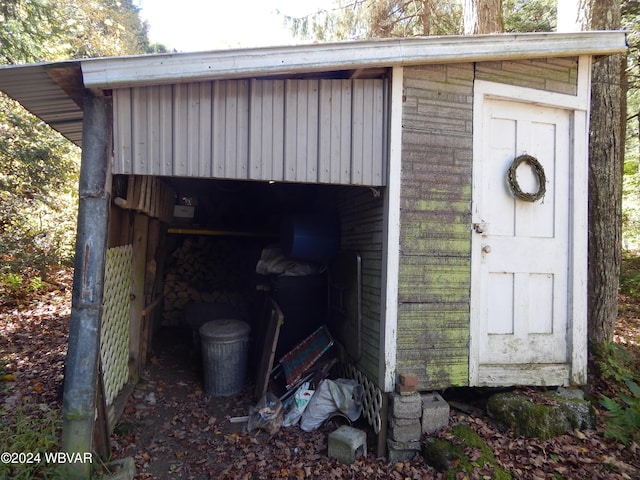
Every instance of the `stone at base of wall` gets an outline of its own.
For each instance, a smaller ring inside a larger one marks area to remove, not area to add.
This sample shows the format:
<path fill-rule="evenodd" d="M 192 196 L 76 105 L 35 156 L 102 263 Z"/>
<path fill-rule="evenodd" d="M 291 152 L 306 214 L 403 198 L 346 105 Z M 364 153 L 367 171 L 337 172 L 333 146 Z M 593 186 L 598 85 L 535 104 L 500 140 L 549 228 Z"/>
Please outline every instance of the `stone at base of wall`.
<path fill-rule="evenodd" d="M 432 433 L 448 425 L 449 421 L 450 408 L 448 403 L 444 400 L 440 394 L 436 392 L 431 392 L 422 395 L 422 433 Z"/>
<path fill-rule="evenodd" d="M 409 395 L 401 395 L 395 392 L 390 395 L 390 414 L 392 417 L 406 419 L 410 418 L 415 419 L 419 419 L 422 414 L 422 400 L 420 394 L 415 392 Z"/>
<path fill-rule="evenodd" d="M 388 454 L 388 460 L 391 462 L 395 462 L 407 460 L 411 460 L 421 449 L 421 441 L 398 442 L 390 439 L 387 440 Z"/>
<path fill-rule="evenodd" d="M 416 441 L 420 439 L 422 433 L 421 428 L 420 419 L 399 419 L 391 417 L 389 421 L 389 427 L 388 434 L 391 439 L 398 442 L 407 442 Z"/>

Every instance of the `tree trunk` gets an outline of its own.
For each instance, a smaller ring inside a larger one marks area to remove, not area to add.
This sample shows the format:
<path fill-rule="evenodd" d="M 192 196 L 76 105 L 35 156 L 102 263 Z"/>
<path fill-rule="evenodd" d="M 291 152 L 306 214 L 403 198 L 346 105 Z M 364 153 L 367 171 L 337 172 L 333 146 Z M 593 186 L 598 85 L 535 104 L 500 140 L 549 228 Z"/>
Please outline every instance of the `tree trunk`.
<path fill-rule="evenodd" d="M 422 0 L 422 12 L 421 16 L 422 24 L 422 35 L 427 36 L 431 35 L 431 13 L 432 7 L 431 9 L 432 0 Z"/>
<path fill-rule="evenodd" d="M 599 60 L 593 65 L 592 76 L 589 158 L 589 213 L 588 336 L 590 344 L 612 341 L 617 314 L 617 305 L 621 252 L 621 227 L 622 179 L 624 155 L 626 95 L 623 86 L 624 82 L 623 55 L 613 55 Z M 580 21 L 583 30 L 608 30 L 620 28 L 621 21 L 620 0 L 581 0 Z"/>
<path fill-rule="evenodd" d="M 463 13 L 464 31 L 465 35 L 499 33 L 504 31 L 502 15 L 501 0 L 464 0 L 463 5 Z"/>

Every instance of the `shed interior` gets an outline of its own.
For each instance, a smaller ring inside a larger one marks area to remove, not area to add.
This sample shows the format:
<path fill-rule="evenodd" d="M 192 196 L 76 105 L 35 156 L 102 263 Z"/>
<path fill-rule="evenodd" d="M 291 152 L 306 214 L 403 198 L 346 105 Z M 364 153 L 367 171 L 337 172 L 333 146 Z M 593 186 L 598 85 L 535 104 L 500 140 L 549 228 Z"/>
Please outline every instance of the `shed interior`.
<path fill-rule="evenodd" d="M 382 247 L 384 187 L 373 187 L 168 177 L 148 177 L 117 175 L 112 179 L 114 204 L 124 208 L 112 208 L 109 247 L 132 243 L 135 272 L 136 227 L 141 217 L 151 217 L 139 236 L 146 237 L 145 298 L 139 333 L 138 369 L 143 366 L 153 347 L 152 339 L 161 329 L 174 331 L 176 341 L 189 341 L 196 369 L 200 361 L 199 328 L 207 321 L 232 318 L 245 321 L 251 326 L 248 372 L 249 384 L 258 380 L 262 351 L 270 348 L 268 327 L 270 298 L 275 300 L 284 315 L 276 345 L 275 362 L 323 325 L 327 326 L 335 343 L 331 354 L 355 365 L 373 381 L 377 380 L 382 279 Z M 166 190 L 165 201 L 173 200 L 165 210 L 165 219 L 155 219 L 136 206 L 145 193 L 135 193 L 146 182 L 150 190 Z"/>

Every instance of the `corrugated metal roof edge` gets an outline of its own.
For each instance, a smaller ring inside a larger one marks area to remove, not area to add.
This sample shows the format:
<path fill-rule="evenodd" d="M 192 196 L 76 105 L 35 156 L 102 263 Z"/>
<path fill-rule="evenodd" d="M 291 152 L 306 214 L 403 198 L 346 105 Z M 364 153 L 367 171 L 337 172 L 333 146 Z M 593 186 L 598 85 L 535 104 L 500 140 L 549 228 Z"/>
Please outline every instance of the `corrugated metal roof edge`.
<path fill-rule="evenodd" d="M 93 59 L 84 60 L 81 64 L 85 86 L 92 89 L 105 89 L 217 79 L 288 74 L 359 68 L 385 67 L 399 65 L 468 62 L 582 55 L 605 55 L 624 52 L 627 48 L 625 32 L 619 31 L 593 31 L 570 33 L 530 33 L 383 39 L 335 43 L 225 50 L 206 52 L 163 54 Z"/>

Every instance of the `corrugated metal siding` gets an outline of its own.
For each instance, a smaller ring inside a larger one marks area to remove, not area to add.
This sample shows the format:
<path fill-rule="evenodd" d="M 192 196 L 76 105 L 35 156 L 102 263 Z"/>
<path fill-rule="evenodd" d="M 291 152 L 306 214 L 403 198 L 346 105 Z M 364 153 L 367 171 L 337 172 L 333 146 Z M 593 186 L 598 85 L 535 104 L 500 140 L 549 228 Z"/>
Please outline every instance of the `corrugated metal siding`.
<path fill-rule="evenodd" d="M 386 181 L 386 81 L 378 79 L 354 80 L 257 80 L 253 79 L 189 83 L 166 86 L 141 87 L 114 90 L 114 140 L 115 148 L 114 173 L 212 178 L 270 180 L 298 182 L 364 185 L 384 185 Z"/>
<path fill-rule="evenodd" d="M 471 196 L 473 64 L 405 68 L 402 151 L 400 257 L 397 351 L 397 372 L 419 375 L 421 389 L 437 389 L 468 384 L 469 297 L 470 287 L 470 219 Z"/>
<path fill-rule="evenodd" d="M 375 196 L 370 189 L 357 188 L 349 188 L 343 190 L 338 197 L 338 209 L 340 216 L 342 236 L 341 243 L 341 249 L 359 252 L 362 259 L 362 355 L 357 364 L 358 369 L 364 373 L 370 380 L 380 385 L 380 349 L 381 313 L 383 240 L 384 222 L 383 197 L 387 189 L 382 189 L 382 195 Z"/>

